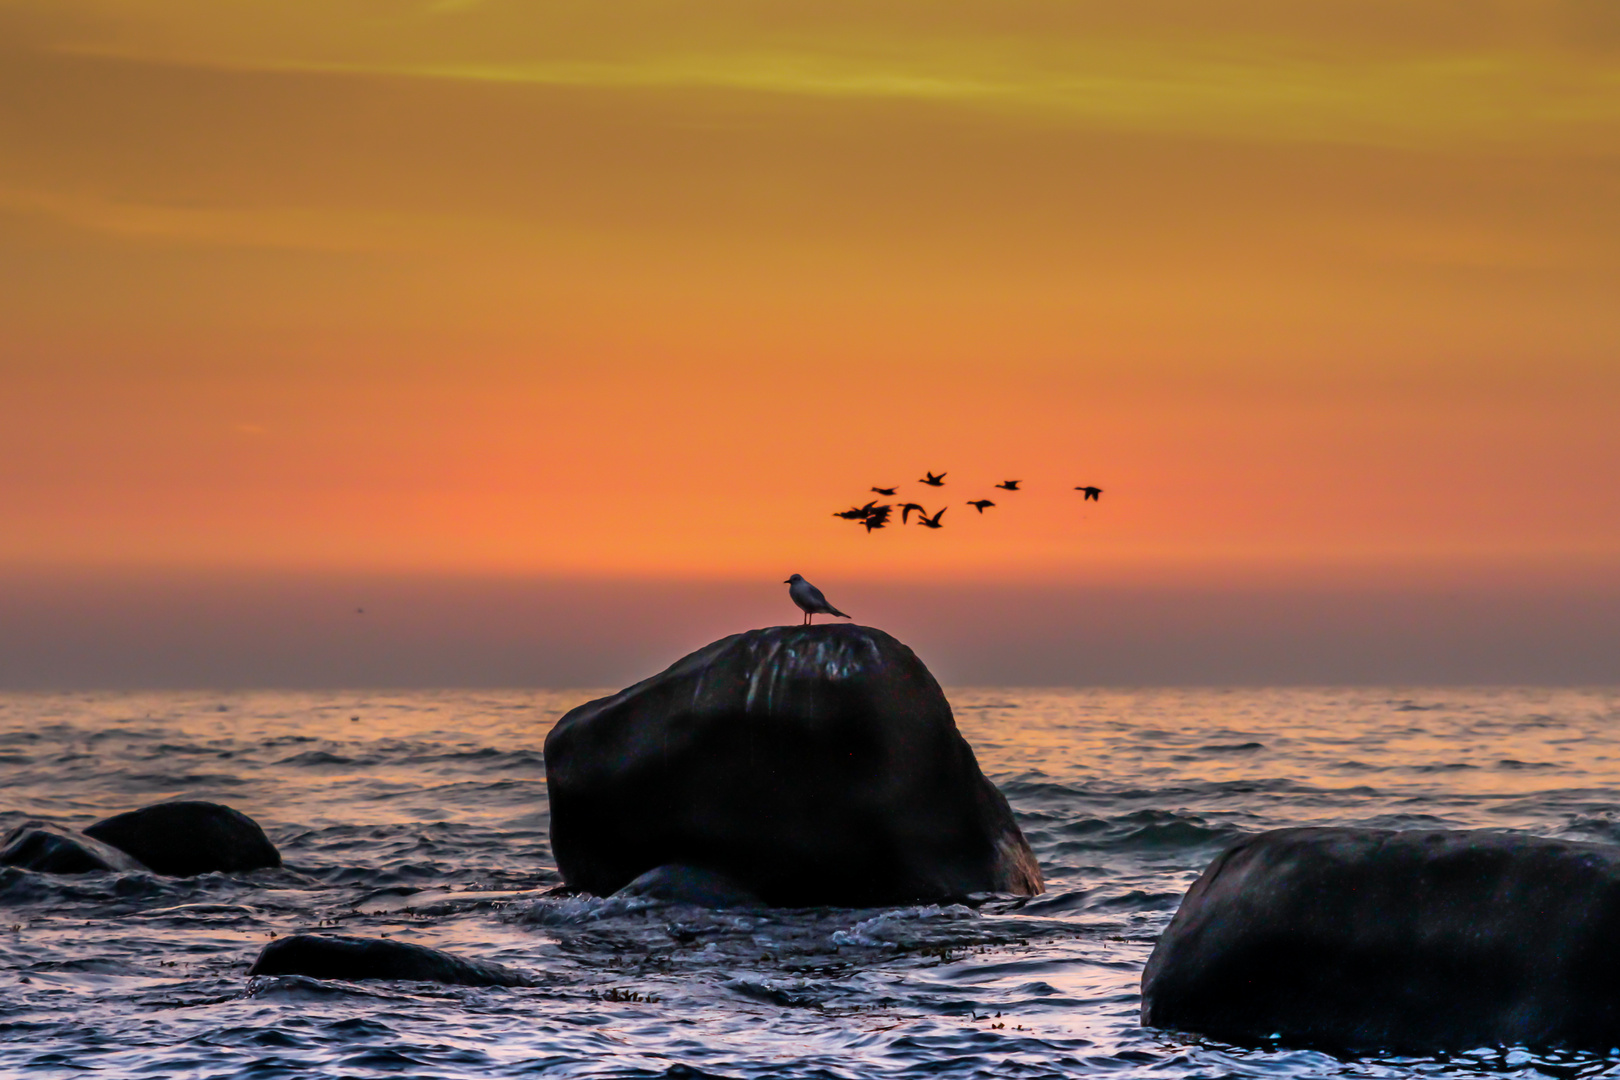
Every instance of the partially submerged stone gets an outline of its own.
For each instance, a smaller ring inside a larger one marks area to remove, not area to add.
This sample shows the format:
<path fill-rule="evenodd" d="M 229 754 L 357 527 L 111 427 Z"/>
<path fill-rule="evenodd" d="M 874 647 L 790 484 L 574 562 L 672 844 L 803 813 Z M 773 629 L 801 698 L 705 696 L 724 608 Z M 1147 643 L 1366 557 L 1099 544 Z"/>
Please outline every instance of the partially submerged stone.
<path fill-rule="evenodd" d="M 85 829 L 85 834 L 125 852 L 158 873 L 173 876 L 191 876 L 212 872 L 238 872 L 282 866 L 281 855 L 256 821 L 225 805 L 201 801 L 179 801 L 157 804 L 104 819 Z"/>
<path fill-rule="evenodd" d="M 936 681 L 911 650 L 880 630 L 854 625 L 772 627 L 722 639 L 616 695 L 579 706 L 560 720 L 545 742 L 553 850 L 568 885 L 605 897 L 665 863 L 697 868 L 723 876 L 767 903 L 780 906 L 901 904 L 992 892 L 1032 895 L 1042 891 L 1041 873 L 1004 797 L 982 773 Z"/>
<path fill-rule="evenodd" d="M 349 981 L 380 980 L 407 980 L 471 986 L 537 986 L 535 979 L 506 966 L 490 962 L 465 959 L 440 950 L 392 940 L 339 935 L 299 934 L 271 941 L 262 950 L 249 971 L 250 976 L 296 975 L 319 979 Z"/>
<path fill-rule="evenodd" d="M 1193 885 L 1155 948 L 1143 974 L 1142 1022 L 1251 1044 L 1269 1041 L 1337 1050 L 1430 1052 L 1493 1045 L 1563 1046 L 1606 1049 L 1620 1043 L 1620 847 L 1486 831 L 1392 831 L 1348 828 L 1300 828 L 1264 833 L 1242 841 L 1219 856 Z"/>
<path fill-rule="evenodd" d="M 148 868 L 123 851 L 79 832 L 47 821 L 29 820 L 12 829 L 0 844 L 0 864 L 40 872 L 59 874 L 138 871 Z"/>

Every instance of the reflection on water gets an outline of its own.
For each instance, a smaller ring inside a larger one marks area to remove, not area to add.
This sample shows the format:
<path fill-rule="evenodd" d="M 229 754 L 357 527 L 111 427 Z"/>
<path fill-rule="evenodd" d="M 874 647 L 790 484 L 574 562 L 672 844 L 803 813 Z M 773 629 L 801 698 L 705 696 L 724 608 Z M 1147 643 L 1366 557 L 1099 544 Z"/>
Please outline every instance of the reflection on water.
<path fill-rule="evenodd" d="M 97 694 L 0 696 L 0 828 L 32 815 L 76 825 L 159 799 L 196 796 L 231 803 L 261 821 L 287 857 L 285 870 L 177 881 L 140 874 L 57 877 L 0 869 L 0 1074 L 134 1076 L 957 1076 L 1372 1076 L 1620 1073 L 1620 1060 L 1493 1049 L 1442 1060 L 1330 1058 L 1313 1052 L 1225 1047 L 1136 1026 L 1140 967 L 1187 885 L 1222 846 L 1246 832 L 1292 824 L 1507 827 L 1587 840 L 1620 841 L 1620 692 L 1492 690 L 1033 691 L 993 689 L 953 692 L 960 725 L 1012 803 L 1046 873 L 1050 891 L 1035 900 L 888 909 L 715 912 L 636 901 L 544 897 L 558 881 L 548 852 L 543 734 L 584 692 L 354 694 Z M 539 973 L 540 988 L 491 989 L 246 977 L 247 964 L 271 936 L 324 927 L 439 946 Z"/>

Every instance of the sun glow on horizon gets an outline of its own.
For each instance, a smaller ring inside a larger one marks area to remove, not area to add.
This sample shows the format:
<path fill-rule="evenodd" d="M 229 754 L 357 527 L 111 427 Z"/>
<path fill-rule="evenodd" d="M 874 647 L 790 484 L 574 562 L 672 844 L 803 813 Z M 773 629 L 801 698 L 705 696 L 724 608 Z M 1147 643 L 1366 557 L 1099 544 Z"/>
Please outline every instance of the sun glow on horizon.
<path fill-rule="evenodd" d="M 282 567 L 688 578 L 772 575 L 796 567 L 870 578 L 1219 580 L 1269 572 L 1351 580 L 1370 566 L 1485 576 L 1559 568 L 1620 577 L 1620 214 L 1620 20 L 1597 5 L 1524 0 L 1463 12 L 1446 5 L 1141 4 L 806 5 L 589 5 L 15 1 L 0 4 L 0 459 L 0 563 Z M 894 526 L 872 535 L 832 518 L 874 484 L 913 484 L 924 468 L 951 471 L 944 530 Z M 964 504 L 1017 474 L 1031 482 L 981 517 Z M 1082 483 L 1106 488 L 1102 502 L 1079 504 Z"/>

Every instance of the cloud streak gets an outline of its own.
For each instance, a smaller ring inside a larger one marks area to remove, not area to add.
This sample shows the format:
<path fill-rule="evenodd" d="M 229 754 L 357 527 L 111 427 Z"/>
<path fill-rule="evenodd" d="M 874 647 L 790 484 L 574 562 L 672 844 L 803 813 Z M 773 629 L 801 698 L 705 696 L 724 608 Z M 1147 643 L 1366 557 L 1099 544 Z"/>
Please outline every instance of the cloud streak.
<path fill-rule="evenodd" d="M 1421 149 L 1522 145 L 1598 151 L 1620 149 L 1620 68 L 1601 63 L 1572 64 L 1544 54 L 1500 51 L 1458 52 L 1411 56 L 1312 57 L 1296 42 L 1254 39 L 1207 44 L 1124 40 L 1085 43 L 1064 49 L 1028 49 L 1020 43 L 936 41 L 890 50 L 784 49 L 649 54 L 615 59 L 421 61 L 316 60 L 277 56 L 163 54 L 125 46 L 60 46 L 61 53 L 230 70 L 449 80 L 519 85 L 655 90 L 691 89 L 852 100 L 928 102 L 1018 116 L 1041 123 L 1267 142 L 1363 145 Z"/>

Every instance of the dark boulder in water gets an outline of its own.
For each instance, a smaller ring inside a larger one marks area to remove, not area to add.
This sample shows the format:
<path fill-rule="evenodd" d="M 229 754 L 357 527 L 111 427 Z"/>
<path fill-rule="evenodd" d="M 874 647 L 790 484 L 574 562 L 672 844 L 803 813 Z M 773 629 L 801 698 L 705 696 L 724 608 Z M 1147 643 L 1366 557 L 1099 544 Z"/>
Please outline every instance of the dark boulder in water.
<path fill-rule="evenodd" d="M 535 980 L 513 969 L 495 963 L 464 959 L 438 949 L 390 940 L 341 935 L 300 934 L 273 941 L 262 949 L 248 975 L 297 975 L 320 979 L 348 981 L 381 980 L 408 980 L 472 986 L 535 986 Z"/>
<path fill-rule="evenodd" d="M 761 900 L 750 891 L 724 875 L 691 866 L 663 865 L 642 874 L 612 895 L 619 897 L 646 898 L 713 908 L 760 906 Z"/>
<path fill-rule="evenodd" d="M 14 828 L 0 844 L 0 864 L 40 872 L 60 874 L 137 871 L 148 868 L 123 851 L 86 835 L 46 821 L 29 820 Z"/>
<path fill-rule="evenodd" d="M 1220 854 L 1192 887 L 1149 958 L 1142 980 L 1143 1024 L 1197 1032 L 1240 1044 L 1268 1041 L 1346 1051 L 1434 1052 L 1497 1045 L 1606 1049 L 1620 1043 L 1620 847 L 1483 831 L 1398 832 L 1345 828 L 1304 828 L 1264 832 Z"/>
<path fill-rule="evenodd" d="M 654 868 L 673 863 L 717 873 L 769 904 L 781 906 L 899 904 L 993 891 L 1033 896 L 1043 888 L 1040 870 L 1001 793 L 983 776 L 937 682 L 911 650 L 880 630 L 848 624 L 767 628 L 722 639 L 618 694 L 582 705 L 560 719 L 545 743 L 553 851 L 567 884 L 607 896 Z"/>
<path fill-rule="evenodd" d="M 123 851 L 160 874 L 183 877 L 212 872 L 237 872 L 282 866 L 281 856 L 259 825 L 247 816 L 227 806 L 204 801 L 184 801 L 157 804 L 105 819 L 85 829 L 85 834 Z"/>

